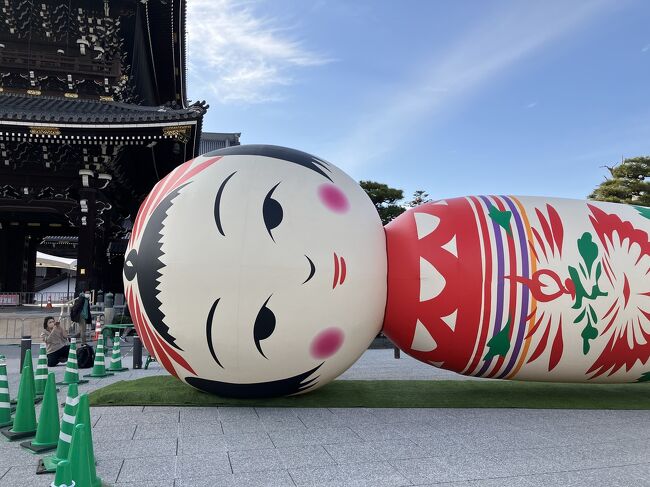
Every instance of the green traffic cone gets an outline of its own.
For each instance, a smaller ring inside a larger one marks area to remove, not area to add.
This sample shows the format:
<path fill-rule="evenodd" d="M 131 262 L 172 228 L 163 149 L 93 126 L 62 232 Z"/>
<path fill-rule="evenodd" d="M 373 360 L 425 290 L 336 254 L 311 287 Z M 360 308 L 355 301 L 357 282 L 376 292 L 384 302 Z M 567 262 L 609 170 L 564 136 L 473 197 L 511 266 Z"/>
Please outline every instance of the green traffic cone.
<path fill-rule="evenodd" d="M 21 443 L 22 446 L 36 453 L 39 453 L 54 450 L 57 446 L 59 431 L 59 417 L 58 402 L 55 384 L 55 377 L 54 373 L 49 373 L 46 383 L 44 398 L 41 408 L 36 434 L 34 440 Z"/>
<path fill-rule="evenodd" d="M 37 429 L 33 391 L 30 384 L 33 383 L 33 374 L 31 377 L 31 383 L 29 378 L 31 374 L 29 369 L 29 365 L 25 365 L 21 377 L 18 396 L 18 402 L 12 429 L 7 427 L 0 430 L 1 433 L 11 441 L 33 436 Z"/>
<path fill-rule="evenodd" d="M 81 485 L 73 481 L 72 477 L 71 466 L 69 460 L 64 460 L 59 463 L 56 469 L 56 473 L 54 482 L 50 484 L 50 487 L 75 487 Z"/>
<path fill-rule="evenodd" d="M 30 388 L 32 392 L 32 396 L 34 399 L 34 404 L 37 404 L 42 401 L 42 396 L 37 396 L 36 393 L 33 364 L 32 359 L 32 355 L 31 348 L 25 351 L 25 356 L 23 362 L 23 371 L 24 367 L 28 367 L 29 373 L 27 379 L 30 385 Z M 11 401 L 13 404 L 17 404 L 19 400 L 21 392 L 19 387 L 18 395 L 15 401 Z M 21 381 L 22 379 L 22 370 L 21 372 Z"/>
<path fill-rule="evenodd" d="M 29 369 L 30 373 L 28 378 L 29 378 L 33 397 L 36 398 L 36 393 L 34 375 L 33 361 L 32 357 L 32 353 L 31 349 L 28 349 L 25 354 L 23 365 L 23 372 L 26 365 Z M 19 398 L 20 396 L 20 388 L 19 390 Z"/>
<path fill-rule="evenodd" d="M 85 426 L 85 444 L 84 449 L 87 453 L 88 462 L 90 469 L 90 473 L 91 483 L 87 485 L 94 487 L 101 487 L 101 479 L 96 475 L 94 451 L 92 435 L 91 419 L 90 414 L 89 402 L 87 394 L 82 394 L 79 398 L 79 403 L 77 409 L 75 420 L 75 429 L 80 425 Z M 73 454 L 74 442 L 74 436 L 73 438 L 73 442 L 70 448 L 69 460 L 73 463 L 73 469 L 74 467 L 74 458 Z M 73 473 L 73 480 L 75 480 Z"/>
<path fill-rule="evenodd" d="M 74 429 L 69 455 L 68 461 L 71 467 L 71 477 L 76 487 L 94 487 L 93 480 L 87 447 L 88 441 L 88 434 L 89 428 L 83 424 L 77 424 Z"/>
<path fill-rule="evenodd" d="M 11 409 L 8 385 L 8 380 L 6 364 L 0 362 L 0 428 L 10 426 L 14 423 L 11 417 Z"/>
<path fill-rule="evenodd" d="M 35 394 L 42 396 L 45 391 L 45 386 L 48 378 L 47 357 L 46 347 L 45 344 L 40 344 L 39 354 L 36 371 L 35 380 Z"/>
<path fill-rule="evenodd" d="M 93 366 L 92 370 L 90 374 L 86 374 L 85 377 L 99 378 L 114 375 L 114 374 L 106 371 L 105 363 L 104 348 L 103 337 L 104 336 L 100 335 L 97 341 L 97 348 L 96 352 Z"/>
<path fill-rule="evenodd" d="M 76 352 L 76 339 L 72 338 L 69 350 L 68 357 L 63 381 L 58 384 L 62 385 L 79 384 L 87 383 L 88 381 L 79 378 L 78 366 Z"/>
<path fill-rule="evenodd" d="M 69 450 L 74 427 L 77 408 L 79 401 L 78 388 L 77 384 L 69 384 L 63 414 L 60 425 L 60 431 L 58 437 L 57 449 L 54 455 L 47 456 L 40 460 L 37 469 L 37 474 L 55 472 L 58 464 L 63 460 L 68 459 Z"/>
<path fill-rule="evenodd" d="M 116 332 L 114 337 L 113 344 L 112 356 L 110 362 L 109 371 L 114 372 L 119 372 L 128 370 L 128 368 L 122 366 L 120 346 L 120 336 L 119 332 Z"/>

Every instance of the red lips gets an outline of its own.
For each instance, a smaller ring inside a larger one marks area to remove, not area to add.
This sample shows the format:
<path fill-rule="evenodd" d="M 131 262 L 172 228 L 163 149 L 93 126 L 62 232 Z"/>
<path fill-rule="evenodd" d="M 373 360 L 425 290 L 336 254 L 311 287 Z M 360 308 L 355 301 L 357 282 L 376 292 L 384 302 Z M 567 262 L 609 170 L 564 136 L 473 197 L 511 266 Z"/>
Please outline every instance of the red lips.
<path fill-rule="evenodd" d="M 343 257 L 338 257 L 336 253 L 334 253 L 334 274 L 332 290 L 338 285 L 344 283 L 346 276 L 346 265 L 345 261 Z"/>

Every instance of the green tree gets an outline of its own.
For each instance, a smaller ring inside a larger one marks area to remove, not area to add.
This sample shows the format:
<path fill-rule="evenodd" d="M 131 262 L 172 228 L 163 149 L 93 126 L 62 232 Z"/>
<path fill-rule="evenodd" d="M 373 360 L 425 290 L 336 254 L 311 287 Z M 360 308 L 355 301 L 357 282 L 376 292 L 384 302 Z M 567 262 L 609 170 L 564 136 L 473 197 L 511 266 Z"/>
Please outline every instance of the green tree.
<path fill-rule="evenodd" d="M 624 160 L 620 163 L 611 167 L 605 166 L 608 170 L 611 176 L 606 178 L 588 197 L 590 199 L 600 201 L 631 204 L 641 206 L 650 206 L 650 157 L 646 156 L 630 158 Z"/>
<path fill-rule="evenodd" d="M 429 194 L 422 190 L 418 190 L 414 192 L 412 200 L 405 204 L 409 207 L 416 207 L 426 203 L 430 202 Z"/>
<path fill-rule="evenodd" d="M 405 211 L 404 207 L 397 203 L 403 199 L 403 190 L 392 188 L 385 184 L 372 181 L 360 181 L 360 185 L 366 192 L 377 209 L 382 222 L 385 225 Z"/>

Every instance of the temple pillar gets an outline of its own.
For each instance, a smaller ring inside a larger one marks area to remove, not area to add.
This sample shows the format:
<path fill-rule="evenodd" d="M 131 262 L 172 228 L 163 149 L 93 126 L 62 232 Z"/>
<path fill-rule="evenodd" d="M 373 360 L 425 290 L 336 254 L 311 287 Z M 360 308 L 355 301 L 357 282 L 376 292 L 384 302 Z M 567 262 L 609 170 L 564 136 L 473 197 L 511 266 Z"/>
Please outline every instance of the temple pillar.
<path fill-rule="evenodd" d="M 26 241 L 24 229 L 17 226 L 9 226 L 2 230 L 0 239 L 2 251 L 0 255 L 0 289 L 4 292 L 18 292 L 23 291 L 23 286 L 26 285 L 26 275 L 27 263 L 25 262 L 26 254 Z"/>
<path fill-rule="evenodd" d="M 39 240 L 38 236 L 28 235 L 26 238 L 26 253 L 25 260 L 26 266 L 24 292 L 35 292 L 36 263 L 37 257 L 37 247 Z"/>
<path fill-rule="evenodd" d="M 81 292 L 91 290 L 94 283 L 93 279 L 94 275 L 95 231 L 96 213 L 96 189 L 86 187 L 79 189 L 80 202 L 82 209 L 79 231 L 76 281 L 75 296 Z"/>

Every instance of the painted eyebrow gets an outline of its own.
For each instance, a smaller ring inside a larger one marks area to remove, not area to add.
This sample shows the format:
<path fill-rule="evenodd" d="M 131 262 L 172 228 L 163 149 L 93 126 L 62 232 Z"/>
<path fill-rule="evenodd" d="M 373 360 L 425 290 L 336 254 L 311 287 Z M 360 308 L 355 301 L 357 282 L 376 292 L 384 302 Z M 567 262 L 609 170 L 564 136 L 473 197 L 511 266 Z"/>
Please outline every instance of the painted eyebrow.
<path fill-rule="evenodd" d="M 214 314 L 220 299 L 219 297 L 212 305 L 207 317 L 206 324 L 206 336 L 209 350 L 213 358 L 218 365 L 223 369 L 223 365 L 219 361 L 215 352 L 212 340 L 212 331 Z"/>
<path fill-rule="evenodd" d="M 237 171 L 235 171 L 226 178 L 222 183 L 219 189 L 215 198 L 214 207 L 214 217 L 217 228 L 219 232 L 222 236 L 225 236 L 222 226 L 220 214 L 220 205 L 223 192 L 225 186 L 231 178 L 235 175 Z"/>
<path fill-rule="evenodd" d="M 310 272 L 308 278 L 301 284 L 305 284 L 306 283 L 314 276 L 315 272 L 315 266 L 312 260 L 306 255 L 305 255 L 310 265 Z"/>

